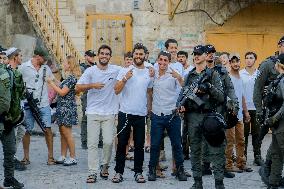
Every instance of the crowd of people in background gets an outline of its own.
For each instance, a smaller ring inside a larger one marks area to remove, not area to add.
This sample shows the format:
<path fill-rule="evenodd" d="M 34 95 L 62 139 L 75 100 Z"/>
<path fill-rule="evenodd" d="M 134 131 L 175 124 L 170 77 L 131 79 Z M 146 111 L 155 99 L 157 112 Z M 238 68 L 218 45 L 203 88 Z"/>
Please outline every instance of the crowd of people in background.
<path fill-rule="evenodd" d="M 92 50 L 85 51 L 85 62 L 78 64 L 71 54 L 62 62 L 60 69 L 51 62 L 47 51 L 37 46 L 31 59 L 22 63 L 22 51 L 14 47 L 0 50 L 0 138 L 3 144 L 4 160 L 4 187 L 23 188 L 23 184 L 14 179 L 14 169 L 23 171 L 31 164 L 30 155 L 31 136 L 35 125 L 42 121 L 47 150 L 47 165 L 63 164 L 65 166 L 73 166 L 78 164 L 72 132 L 72 127 L 81 124 L 81 147 L 88 152 L 88 170 L 87 183 L 96 183 L 99 177 L 108 180 L 111 158 L 115 160 L 115 173 L 111 179 L 113 183 L 122 183 L 126 160 L 134 160 L 134 179 L 138 184 L 166 177 L 162 172 L 169 167 L 161 162 L 165 159 L 165 136 L 169 137 L 172 149 L 172 174 L 180 181 L 187 181 L 191 174 L 184 167 L 184 160 L 190 160 L 193 179 L 192 189 L 203 189 L 202 175 L 214 175 L 216 189 L 225 189 L 223 178 L 234 178 L 236 173 L 257 171 L 247 165 L 249 137 L 251 133 L 254 158 L 253 164 L 261 167 L 259 172 L 263 182 L 270 188 L 277 188 L 284 185 L 284 181 L 281 177 L 284 153 L 283 121 L 284 106 L 283 102 L 284 92 L 284 36 L 277 42 L 279 50 L 275 56 L 268 57 L 257 67 L 258 56 L 255 52 L 249 51 L 244 54 L 244 68 L 241 70 L 241 58 L 238 53 L 218 52 L 212 44 L 194 46 L 191 57 L 186 51 L 179 51 L 178 42 L 174 39 L 168 39 L 165 43 L 165 49 L 158 54 L 153 64 L 148 61 L 150 51 L 141 43 L 135 44 L 132 52 L 126 52 L 124 56 L 124 64 L 120 66 L 111 62 L 112 50 L 108 45 L 101 45 L 96 53 Z M 264 162 L 261 152 L 261 133 L 266 125 L 272 132 L 272 142 Z M 58 158 L 54 159 L 54 150 L 53 133 L 56 128 L 52 128 L 52 121 L 59 127 L 61 152 Z M 40 121 L 25 96 L 28 91 L 37 105 Z M 143 174 L 144 153 L 150 153 L 150 160 L 148 166 L 147 180 Z M 15 155 L 20 143 L 23 143 L 23 159 L 19 160 Z M 81 97 L 82 119 L 79 124 L 77 97 Z M 273 99 L 270 104 L 264 105 L 266 95 Z M 99 156 L 99 148 L 102 148 L 103 156 Z M 115 154 L 113 155 L 113 146 L 115 146 Z M 135 152 L 133 156 L 128 152 Z"/>

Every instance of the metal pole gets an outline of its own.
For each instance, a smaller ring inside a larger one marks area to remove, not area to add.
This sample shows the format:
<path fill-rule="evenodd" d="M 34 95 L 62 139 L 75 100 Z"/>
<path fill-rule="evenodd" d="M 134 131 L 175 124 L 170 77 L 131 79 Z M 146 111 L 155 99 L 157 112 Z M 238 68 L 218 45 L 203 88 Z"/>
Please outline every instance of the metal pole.
<path fill-rule="evenodd" d="M 56 41 L 57 39 L 56 44 L 56 55 L 58 59 L 59 56 L 60 41 L 59 32 L 59 20 L 58 5 L 58 0 L 56 0 L 56 31 L 57 37 Z"/>

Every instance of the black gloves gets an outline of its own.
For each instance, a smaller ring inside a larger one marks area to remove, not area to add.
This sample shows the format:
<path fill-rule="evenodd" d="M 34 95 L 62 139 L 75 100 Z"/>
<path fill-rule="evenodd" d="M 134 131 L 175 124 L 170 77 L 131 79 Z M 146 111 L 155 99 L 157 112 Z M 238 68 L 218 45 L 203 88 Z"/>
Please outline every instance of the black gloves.
<path fill-rule="evenodd" d="M 207 82 L 200 84 L 198 88 L 198 91 L 201 93 L 208 93 L 211 88 L 212 88 L 212 84 L 208 82 Z"/>

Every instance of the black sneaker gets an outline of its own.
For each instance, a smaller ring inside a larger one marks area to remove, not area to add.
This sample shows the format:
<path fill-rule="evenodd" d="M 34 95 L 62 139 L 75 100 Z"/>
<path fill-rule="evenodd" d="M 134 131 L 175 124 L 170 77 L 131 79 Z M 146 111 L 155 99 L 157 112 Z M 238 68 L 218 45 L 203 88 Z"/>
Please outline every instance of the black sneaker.
<path fill-rule="evenodd" d="M 20 171 L 24 171 L 28 168 L 24 165 L 26 164 L 24 164 L 18 160 L 16 159 L 14 159 L 15 165 L 15 170 Z"/>
<path fill-rule="evenodd" d="M 235 174 L 227 171 L 224 171 L 224 177 L 227 178 L 234 178 L 235 176 Z"/>
<path fill-rule="evenodd" d="M 22 189 L 24 186 L 24 184 L 19 182 L 13 177 L 11 178 L 5 178 L 4 180 L 4 184 L 3 182 L 4 187 L 13 187 L 15 189 Z"/>

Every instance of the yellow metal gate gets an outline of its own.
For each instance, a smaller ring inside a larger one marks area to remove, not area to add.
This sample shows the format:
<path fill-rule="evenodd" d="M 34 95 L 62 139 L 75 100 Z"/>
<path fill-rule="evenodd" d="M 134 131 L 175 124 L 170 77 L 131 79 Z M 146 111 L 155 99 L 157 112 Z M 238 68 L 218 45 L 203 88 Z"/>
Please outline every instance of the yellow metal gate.
<path fill-rule="evenodd" d="M 132 15 L 120 15 L 98 14 L 90 14 L 88 13 L 86 17 L 86 49 L 93 49 L 96 51 L 102 44 L 106 44 L 111 47 L 113 52 L 111 62 L 115 64 L 123 64 L 123 56 L 125 52 L 132 50 Z"/>

